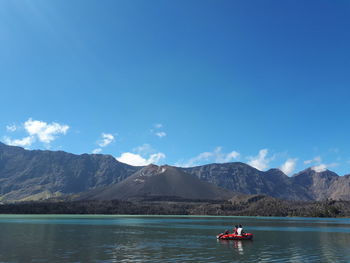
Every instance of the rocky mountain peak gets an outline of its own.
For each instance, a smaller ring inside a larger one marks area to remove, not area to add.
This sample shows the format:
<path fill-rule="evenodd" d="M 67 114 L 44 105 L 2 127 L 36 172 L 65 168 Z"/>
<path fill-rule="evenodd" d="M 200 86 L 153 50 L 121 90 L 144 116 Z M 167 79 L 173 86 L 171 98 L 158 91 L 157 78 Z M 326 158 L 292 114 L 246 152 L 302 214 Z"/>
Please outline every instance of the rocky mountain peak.
<path fill-rule="evenodd" d="M 340 176 L 334 172 L 331 171 L 327 169 L 323 170 L 319 170 L 314 168 L 315 167 L 310 167 L 292 176 L 295 177 L 311 177 L 316 176 L 324 178 L 326 177 L 331 178 L 335 178 Z"/>
<path fill-rule="evenodd" d="M 167 166 L 159 166 L 152 164 L 150 164 L 144 167 L 137 173 L 139 177 L 148 177 L 158 175 L 163 173 L 167 170 Z"/>

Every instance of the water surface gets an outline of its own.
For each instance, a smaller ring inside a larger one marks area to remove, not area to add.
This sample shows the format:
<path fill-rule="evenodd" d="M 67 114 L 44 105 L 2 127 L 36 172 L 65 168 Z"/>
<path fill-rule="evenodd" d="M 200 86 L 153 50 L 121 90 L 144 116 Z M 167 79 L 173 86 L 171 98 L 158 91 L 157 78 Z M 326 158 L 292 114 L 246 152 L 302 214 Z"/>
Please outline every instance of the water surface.
<path fill-rule="evenodd" d="M 62 215 L 0 215 L 0 262 L 156 262 L 297 262 L 350 262 L 350 219 L 283 218 L 259 217 L 207 217 L 167 216 L 114 216 L 86 215 L 82 216 Z M 246 231 L 254 234 L 254 241 L 217 241 L 215 235 L 238 223 L 243 224 Z"/>

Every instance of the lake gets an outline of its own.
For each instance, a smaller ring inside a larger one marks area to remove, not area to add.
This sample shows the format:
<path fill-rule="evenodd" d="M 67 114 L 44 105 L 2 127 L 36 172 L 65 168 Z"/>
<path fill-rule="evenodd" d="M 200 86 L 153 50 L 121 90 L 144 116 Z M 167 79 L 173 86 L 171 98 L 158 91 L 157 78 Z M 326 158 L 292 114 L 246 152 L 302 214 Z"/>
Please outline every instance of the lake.
<path fill-rule="evenodd" d="M 267 217 L 213 217 L 205 216 L 201 217 L 179 216 L 137 216 L 65 215 L 0 215 L 0 262 L 176 262 L 350 262 L 350 219 L 287 218 Z M 243 224 L 245 231 L 254 233 L 254 241 L 217 241 L 215 235 L 227 229 L 232 230 L 233 225 L 239 223 Z"/>

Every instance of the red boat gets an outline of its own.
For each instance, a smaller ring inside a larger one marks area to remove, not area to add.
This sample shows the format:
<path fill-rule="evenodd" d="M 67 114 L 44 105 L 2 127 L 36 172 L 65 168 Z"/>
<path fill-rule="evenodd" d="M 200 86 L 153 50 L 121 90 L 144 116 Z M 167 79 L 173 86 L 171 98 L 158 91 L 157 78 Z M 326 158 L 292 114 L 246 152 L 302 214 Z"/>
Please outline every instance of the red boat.
<path fill-rule="evenodd" d="M 222 233 L 218 235 L 217 234 L 217 239 L 224 240 L 252 240 L 253 238 L 253 234 L 249 233 L 245 233 L 241 235 L 237 235 L 232 233 L 230 234 L 226 234 Z"/>

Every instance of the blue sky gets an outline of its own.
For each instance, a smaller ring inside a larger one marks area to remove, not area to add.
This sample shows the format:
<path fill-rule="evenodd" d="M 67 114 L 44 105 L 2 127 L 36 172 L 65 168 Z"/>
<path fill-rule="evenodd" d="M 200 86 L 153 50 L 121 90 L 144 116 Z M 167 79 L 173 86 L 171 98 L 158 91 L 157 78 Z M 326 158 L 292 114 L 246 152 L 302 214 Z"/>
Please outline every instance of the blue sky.
<path fill-rule="evenodd" d="M 327 168 L 342 175 L 350 172 L 350 123 L 348 102 L 350 97 L 350 1 L 271 1 L 230 1 L 210 0 L 149 1 L 77 0 L 73 1 L 13 0 L 0 2 L 0 87 L 1 91 L 0 140 L 5 143 L 32 149 L 62 150 L 78 154 L 92 152 L 112 155 L 120 160 L 135 164 L 154 162 L 187 166 L 215 162 L 238 161 L 249 163 L 262 170 L 280 166 L 288 175 L 311 166 L 319 170 Z"/>

